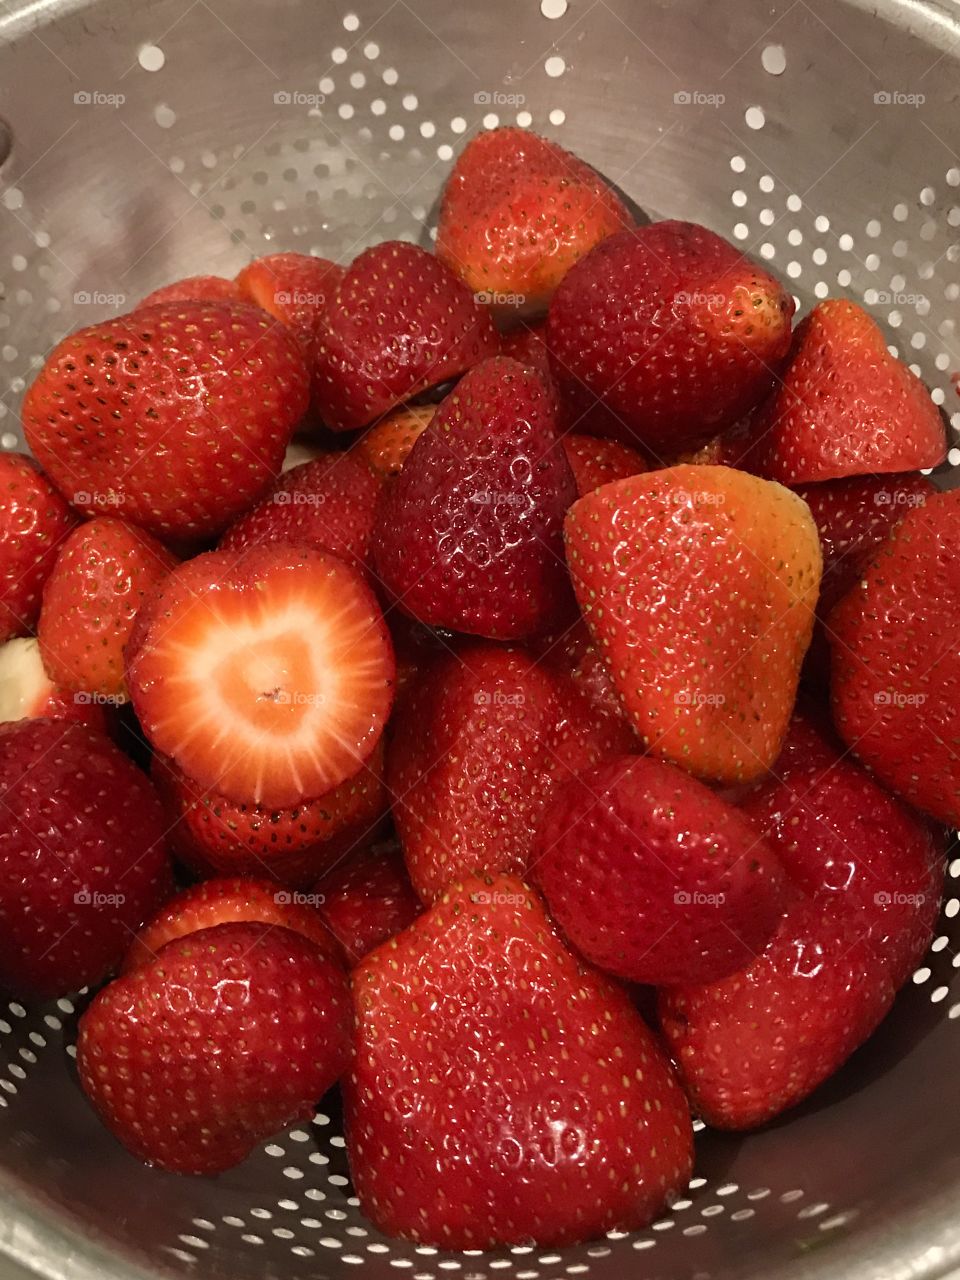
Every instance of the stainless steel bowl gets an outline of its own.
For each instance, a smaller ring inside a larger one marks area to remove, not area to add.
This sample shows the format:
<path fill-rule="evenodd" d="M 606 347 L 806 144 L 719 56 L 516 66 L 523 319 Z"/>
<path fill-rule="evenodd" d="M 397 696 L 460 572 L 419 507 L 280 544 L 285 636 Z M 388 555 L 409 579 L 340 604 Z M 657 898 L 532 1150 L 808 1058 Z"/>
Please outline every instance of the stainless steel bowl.
<path fill-rule="evenodd" d="M 305 249 L 343 260 L 382 238 L 420 239 L 453 155 L 473 131 L 507 121 L 533 127 L 582 154 L 650 212 L 703 221 L 771 264 L 792 285 L 802 306 L 829 293 L 859 298 L 888 329 L 891 345 L 924 377 L 956 428 L 960 409 L 949 375 L 958 357 L 960 185 L 956 104 L 960 59 L 960 5 L 942 0 L 489 0 L 466 7 L 437 0 L 150 0 L 0 0 L 0 447 L 19 448 L 18 398 L 47 351 L 64 332 L 126 307 L 152 288 L 185 273 L 234 271 L 270 249 Z M 235 1171 L 214 1180 L 179 1179 L 139 1167 L 102 1129 L 80 1095 L 71 1064 L 74 1005 L 0 1010 L 0 1247 L 10 1276 L 33 1273 L 65 1280 L 140 1280 L 195 1275 L 225 1280 L 334 1280 L 341 1277 L 477 1280 L 925 1280 L 960 1273 L 959 860 L 955 860 L 933 951 L 877 1035 L 834 1080 L 794 1114 L 748 1138 L 700 1133 L 697 1178 L 671 1213 L 645 1231 L 562 1252 L 523 1248 L 486 1255 L 447 1255 L 382 1238 L 358 1213 L 334 1114 L 286 1134 Z"/>

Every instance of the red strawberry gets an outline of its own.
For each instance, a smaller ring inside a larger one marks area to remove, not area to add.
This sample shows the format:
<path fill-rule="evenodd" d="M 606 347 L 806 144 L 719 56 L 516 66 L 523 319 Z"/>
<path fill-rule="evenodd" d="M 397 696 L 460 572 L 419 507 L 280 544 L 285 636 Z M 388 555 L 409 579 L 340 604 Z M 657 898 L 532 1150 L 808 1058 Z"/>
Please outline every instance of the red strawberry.
<path fill-rule="evenodd" d="M 810 727 L 800 723 L 793 728 L 774 776 L 745 805 L 758 828 L 765 831 L 800 893 L 765 952 L 744 971 L 717 982 L 660 993 L 661 1023 L 694 1106 L 708 1123 L 726 1129 L 753 1128 L 799 1102 L 842 1065 L 884 1017 L 896 992 L 929 944 L 942 880 L 942 842 L 914 815 L 883 792 L 860 770 L 841 759 Z"/>
<path fill-rule="evenodd" d="M 358 1044 L 353 1068 L 344 1081 L 347 1152 L 360 1205 L 379 1230 L 443 1249 L 485 1249 L 508 1244 L 564 1245 L 646 1225 L 685 1186 L 691 1170 L 692 1136 L 687 1106 L 656 1040 L 620 986 L 581 964 L 561 943 L 539 899 L 516 878 L 503 876 L 466 879 L 397 938 L 368 955 L 353 975 Z"/>
<path fill-rule="evenodd" d="M 762 398 L 789 346 L 794 302 L 778 281 L 719 236 L 695 224 L 666 221 L 621 232 L 605 240 L 567 275 L 551 304 L 547 333 L 556 384 L 576 413 L 590 412 L 590 430 L 670 455 L 695 446 L 734 422 Z"/>
<path fill-rule="evenodd" d="M 417 441 L 402 472 L 383 495 L 374 538 L 374 563 L 380 579 L 407 613 L 425 623 L 498 639 L 524 637 L 551 624 L 567 607 L 569 587 L 562 546 L 562 519 L 577 490 L 556 433 L 556 403 L 551 391 L 534 372 L 500 356 L 473 369 L 441 405 L 431 426 Z"/>
<path fill-rule="evenodd" d="M 171 875 L 164 839 L 165 827 L 161 806 L 147 779 L 110 741 L 85 725 L 62 720 L 34 719 L 0 726 L 0 976 L 0 987 L 17 998 L 38 1001 L 60 996 L 101 981 L 122 957 L 132 933 L 171 891 Z"/>
<path fill-rule="evenodd" d="M 313 460 L 285 472 L 268 494 L 229 529 L 220 542 L 221 550 L 235 552 L 263 543 L 288 541 L 332 552 L 350 563 L 362 565 L 366 562 L 382 483 L 358 458 L 349 453 L 325 453 Z"/>
<path fill-rule="evenodd" d="M 154 961 L 108 985 L 96 998 L 81 1018 L 76 1060 L 83 1089 L 109 1130 L 138 1158 L 172 1172 L 216 1174 L 242 1161 L 258 1143 L 294 1121 L 310 1118 L 318 1098 L 335 1083 L 350 1061 L 350 1004 L 345 973 L 304 936 L 273 924 L 225 924 L 172 941 Z"/>
<path fill-rule="evenodd" d="M 626 477 L 642 473 L 647 470 L 647 463 L 634 449 L 610 439 L 603 439 L 585 435 L 569 434 L 563 437 L 563 447 L 574 475 L 578 496 L 582 497 L 601 486 Z"/>
<path fill-rule="evenodd" d="M 205 881 L 178 894 L 138 932 L 124 960 L 123 972 L 131 972 L 152 963 L 164 946 L 177 939 L 222 925 L 240 923 L 260 923 L 293 931 L 310 940 L 320 953 L 340 964 L 342 960 L 340 947 L 321 919 L 312 896 L 279 889 L 275 883 L 246 877 L 232 877 Z"/>
<path fill-rule="evenodd" d="M 794 704 L 800 667 L 811 637 L 822 559 L 815 526 L 805 503 L 781 487 L 725 467 L 683 465 L 613 483 L 576 502 L 566 520 L 567 552 L 575 590 L 588 625 L 627 710 L 649 750 L 698 776 L 732 783 L 757 777 L 775 760 Z"/>
<path fill-rule="evenodd" d="M 141 614 L 128 648 L 128 683 L 135 711 L 151 744 L 201 785 L 242 803 L 285 808 L 325 794 L 355 773 L 376 746 L 390 709 L 395 668 L 390 640 L 377 602 L 358 572 L 328 553 L 277 543 L 253 547 L 239 557 L 227 552 L 207 553 L 176 568 Z"/>
<path fill-rule="evenodd" d="M 922 382 L 903 364 L 888 352 L 884 335 L 872 318 L 856 304 L 843 299 L 828 299 L 818 304 L 798 329 L 791 359 L 773 396 L 758 416 L 753 432 L 754 446 L 750 453 L 751 470 L 790 485 L 849 476 L 907 471 L 937 466 L 947 454 L 942 418 Z"/>
<path fill-rule="evenodd" d="M 76 520 L 68 505 L 31 459 L 19 454 L 0 452 L 0 643 L 16 636 L 25 635 L 33 629 L 39 614 L 43 586 L 52 569 L 61 543 Z"/>
<path fill-rule="evenodd" d="M 217 534 L 259 497 L 279 471 L 287 442 L 308 404 L 308 374 L 294 338 L 281 325 L 247 304 L 188 302 L 154 306 L 71 334 L 56 347 L 24 398 L 22 415 L 27 442 L 61 491 L 78 503 L 111 501 L 115 514 L 129 519 L 161 537 L 196 538 Z"/>
<path fill-rule="evenodd" d="M 778 926 L 786 895 L 784 874 L 769 845 L 732 805 L 674 766 L 638 756 L 618 756 L 566 782 L 548 808 L 537 837 L 531 868 L 553 916 L 567 937 L 590 962 L 624 980 L 659 986 L 712 981 L 745 967 L 768 942 Z"/>
<path fill-rule="evenodd" d="M 315 405 L 326 426 L 338 432 L 366 426 L 401 402 L 461 374 L 486 357 L 495 354 L 500 346 L 488 312 L 447 268 L 432 255 L 415 246 L 398 241 L 382 243 L 363 252 L 350 266 L 324 311 L 317 328 L 313 368 Z"/>
<path fill-rule="evenodd" d="M 172 826 L 170 837 L 172 852 L 198 875 L 246 874 L 270 878 L 295 888 L 306 887 L 343 856 L 373 839 L 388 805 L 383 779 L 383 741 L 357 772 L 326 794 L 285 810 L 237 803 L 195 784 L 171 761 L 154 756 L 153 777 Z"/>
<path fill-rule="evenodd" d="M 88 693 L 78 693 L 54 685 L 44 669 L 37 638 L 20 637 L 0 645 L 0 722 L 42 718 L 76 720 L 105 732 L 107 723 L 104 701 Z"/>
<path fill-rule="evenodd" d="M 539 639 L 536 648 L 540 661 L 549 669 L 560 673 L 571 680 L 596 713 L 621 727 L 620 732 L 624 734 L 624 750 L 641 749 L 639 739 L 632 738 L 632 730 L 617 690 L 585 623 L 579 618 L 574 625 L 558 635 L 552 635 Z"/>
<path fill-rule="evenodd" d="M 913 804 L 952 825 L 960 824 L 960 744 L 956 709 L 960 700 L 960 654 L 956 642 L 954 619 L 960 609 L 960 565 L 955 552 L 960 524 L 960 490 L 928 496 L 924 505 L 911 506 L 866 571 L 860 587 L 850 592 L 830 614 L 829 626 L 832 649 L 832 703 L 837 726 L 845 741 L 882 781 Z"/>
<path fill-rule="evenodd" d="M 137 309 L 163 303 L 181 303 L 193 301 L 210 302 L 222 301 L 231 302 L 239 302 L 247 300 L 235 281 L 215 275 L 197 275 L 173 282 L 159 288 L 148 295 L 138 304 Z"/>
<path fill-rule="evenodd" d="M 398 709 L 387 754 L 387 785 L 393 797 L 393 812 L 413 884 L 426 902 L 436 899 L 451 881 L 474 871 L 526 871 L 536 832 L 556 787 L 566 786 L 572 776 L 616 751 L 629 749 L 630 731 L 593 710 L 568 680 L 537 666 L 527 654 L 490 646 L 472 645 L 446 657 L 425 672 Z"/>
<path fill-rule="evenodd" d="M 396 410 L 365 432 L 355 447 L 356 454 L 377 474 L 388 478 L 399 474 L 418 438 L 434 418 L 437 407 L 431 406 L 409 406 Z"/>
<path fill-rule="evenodd" d="M 422 905 L 410 881 L 399 846 L 393 843 L 372 847 L 327 872 L 316 885 L 315 892 L 320 899 L 320 912 L 329 929 L 341 945 L 351 965 L 407 927 L 422 912 Z"/>
<path fill-rule="evenodd" d="M 343 268 L 324 258 L 292 252 L 280 252 L 254 260 L 237 275 L 236 283 L 239 293 L 289 327 L 302 342 L 307 343 L 312 337 L 326 305 L 345 275 Z"/>
<path fill-rule="evenodd" d="M 552 374 L 549 353 L 546 343 L 546 320 L 541 320 L 530 324 L 525 323 L 510 330 L 501 336 L 501 351 L 503 355 L 510 357 L 531 368 L 547 382 L 552 381 Z"/>
<path fill-rule="evenodd" d="M 175 557 L 150 535 L 123 520 L 102 515 L 78 527 L 65 539 L 53 570 L 46 583 L 38 629 L 42 658 L 48 674 L 65 689 L 99 694 L 118 701 L 126 698 L 123 652 L 133 626 L 133 620 L 145 597 L 177 563 Z"/>
<path fill-rule="evenodd" d="M 634 222 L 625 205 L 594 169 L 558 145 L 523 128 L 503 127 L 479 134 L 470 141 L 458 159 L 443 192 L 436 243 L 437 256 L 462 277 L 470 289 L 503 313 L 542 312 L 568 270 L 604 238 Z"/>

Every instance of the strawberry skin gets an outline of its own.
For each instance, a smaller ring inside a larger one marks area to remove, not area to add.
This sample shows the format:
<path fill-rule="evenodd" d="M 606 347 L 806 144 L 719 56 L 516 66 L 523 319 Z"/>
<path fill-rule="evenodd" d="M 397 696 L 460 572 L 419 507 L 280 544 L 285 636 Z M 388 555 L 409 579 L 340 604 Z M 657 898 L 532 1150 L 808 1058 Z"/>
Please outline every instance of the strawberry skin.
<path fill-rule="evenodd" d="M 575 479 L 578 497 L 582 497 L 599 487 L 617 480 L 645 472 L 648 466 L 642 456 L 635 450 L 614 440 L 576 434 L 566 434 L 563 439 L 563 447 Z"/>
<path fill-rule="evenodd" d="M 829 617 L 832 668 L 831 689 L 834 719 L 843 739 L 883 782 L 908 801 L 950 825 L 960 824 L 960 759 L 956 709 L 960 701 L 960 660 L 953 621 L 960 609 L 960 568 L 956 556 L 957 531 L 960 526 L 960 490 L 929 495 L 924 504 L 910 507 L 864 573 L 862 583 L 839 603 Z"/>
<path fill-rule="evenodd" d="M 162 538 L 194 539 L 218 534 L 262 494 L 280 470 L 286 445 L 308 405 L 309 377 L 296 341 L 283 326 L 248 304 L 190 301 L 153 306 L 76 332 L 56 346 L 24 398 L 22 415 L 26 440 L 59 489 L 75 502 L 110 499 L 112 511 Z"/>
<path fill-rule="evenodd" d="M 42 588 L 53 568 L 61 543 L 77 520 L 66 502 L 32 460 L 20 454 L 0 453 L 0 643 L 13 637 L 26 635 L 33 629 L 40 611 Z"/>
<path fill-rule="evenodd" d="M 62 996 L 101 981 L 121 959 L 133 931 L 158 908 L 172 887 L 162 808 L 147 778 L 106 738 L 81 723 L 34 718 L 0 726 L 0 793 L 4 798 L 0 820 L 0 988 L 22 1000 L 37 1001 Z"/>
<path fill-rule="evenodd" d="M 755 443 L 751 453 L 751 470 L 788 485 L 875 473 L 903 472 L 937 466 L 946 457 L 946 439 L 942 418 L 921 380 L 887 350 L 885 338 L 877 323 L 859 306 L 842 298 L 821 301 L 798 328 L 791 358 L 779 386 L 758 417 L 753 434 Z"/>
<path fill-rule="evenodd" d="M 313 353 L 314 404 L 326 427 L 338 432 L 365 427 L 402 402 L 459 375 L 500 349 L 489 312 L 473 298 L 466 286 L 436 257 L 413 245 L 394 240 L 367 249 L 350 265 L 319 319 Z"/>
<path fill-rule="evenodd" d="M 281 252 L 256 259 L 241 271 L 236 278 L 236 286 L 240 294 L 289 327 L 304 345 L 312 338 L 325 307 L 345 274 L 343 268 L 324 258 L 292 252 Z"/>
<path fill-rule="evenodd" d="M 794 303 L 778 281 L 720 237 L 696 224 L 667 221 L 620 232 L 604 241 L 571 270 L 555 294 L 548 317 L 547 338 L 556 385 L 577 413 L 590 412 L 590 429 L 668 456 L 699 444 L 735 422 L 767 393 L 776 367 L 788 352 Z"/>
<path fill-rule="evenodd" d="M 271 878 L 292 888 L 304 888 L 344 856 L 375 837 L 388 804 L 383 778 L 383 740 L 357 773 L 326 794 L 291 808 L 281 809 L 238 803 L 198 785 L 170 760 L 155 755 L 151 773 L 172 826 L 170 837 L 172 853 L 191 870 L 200 876 L 242 874 Z"/>
<path fill-rule="evenodd" d="M 579 693 L 596 713 L 612 724 L 620 725 L 624 750 L 640 750 L 640 740 L 634 735 L 613 681 L 599 651 L 582 619 L 578 619 L 573 626 L 566 628 L 560 633 L 538 638 L 534 648 L 540 663 L 550 670 L 560 674 L 562 679 L 570 679 Z"/>
<path fill-rule="evenodd" d="M 44 669 L 37 638 L 19 637 L 0 645 L 0 723 L 42 718 L 76 720 L 103 732 L 107 731 L 106 708 L 99 699 L 59 687 L 51 681 Z"/>
<path fill-rule="evenodd" d="M 363 566 L 367 560 L 381 488 L 380 479 L 353 454 L 328 452 L 285 472 L 267 495 L 232 526 L 220 541 L 220 549 L 235 552 L 266 542 L 288 541 L 332 552 L 349 563 Z"/>
<path fill-rule="evenodd" d="M 155 960 L 113 982 L 96 997 L 80 1021 L 76 1059 L 82 1088 L 107 1127 L 139 1159 L 174 1173 L 216 1174 L 242 1161 L 258 1143 L 294 1121 L 311 1117 L 317 1099 L 337 1081 L 349 1062 L 350 1001 L 344 972 L 305 937 L 280 926 L 241 922 L 203 930 L 169 943 Z"/>
<path fill-rule="evenodd" d="M 351 966 L 356 964 L 368 953 L 408 927 L 423 909 L 407 873 L 401 849 L 394 842 L 368 849 L 326 873 L 315 886 L 315 893 L 320 901 L 319 910 L 330 931 L 341 945 Z"/>
<path fill-rule="evenodd" d="M 624 724 L 594 711 L 569 680 L 536 665 L 528 654 L 474 643 L 428 667 L 405 697 L 394 719 L 387 757 L 387 782 L 411 880 L 425 902 L 434 901 L 451 881 L 474 871 L 525 872 L 531 855 L 535 833 L 556 786 L 566 786 L 571 776 L 615 751 L 628 749 L 632 735 Z"/>
<path fill-rule="evenodd" d="M 211 275 L 197 275 L 173 282 L 159 288 L 143 298 L 136 310 L 163 303 L 181 303 L 193 301 L 208 302 L 222 301 L 231 302 L 239 302 L 247 300 L 236 282 L 227 278 Z"/>
<path fill-rule="evenodd" d="M 150 964 L 167 944 L 179 938 L 222 925 L 237 923 L 259 923 L 281 927 L 300 934 L 312 942 L 319 952 L 338 963 L 343 962 L 340 947 L 324 924 L 314 905 L 307 901 L 308 895 L 290 893 L 267 881 L 240 876 L 205 881 L 176 895 L 138 932 L 124 960 L 123 972 L 128 973 Z"/>
<path fill-rule="evenodd" d="M 137 527 L 114 517 L 97 517 L 73 530 L 66 538 L 44 589 L 38 634 L 44 665 L 50 677 L 65 689 L 97 694 L 119 701 L 126 699 L 123 652 L 136 614 L 144 599 L 177 563 L 176 558 L 154 538 Z"/>
<path fill-rule="evenodd" d="M 198 783 L 241 803 L 284 808 L 325 794 L 356 772 L 376 747 L 391 707 L 395 669 L 389 635 L 376 600 L 359 573 L 331 554 L 283 542 L 252 547 L 239 557 L 224 551 L 203 554 L 173 570 L 141 613 L 128 646 L 127 680 L 134 708 L 149 742 Z"/>
<path fill-rule="evenodd" d="M 384 477 L 394 477 L 401 471 L 416 441 L 434 418 L 436 411 L 435 406 L 407 406 L 393 412 L 367 431 L 355 446 L 356 453 L 373 472 Z"/>
<path fill-rule="evenodd" d="M 575 503 L 566 519 L 567 555 L 575 590 L 587 623 L 627 711 L 649 751 L 701 777 L 729 783 L 747 781 L 761 774 L 776 759 L 794 703 L 800 667 L 811 638 L 821 570 L 821 553 L 815 525 L 803 500 L 781 487 L 726 467 L 682 465 L 609 484 Z"/>
<path fill-rule="evenodd" d="M 627 981 L 660 986 L 713 981 L 745 967 L 768 942 L 778 926 L 785 898 L 785 877 L 770 846 L 732 805 L 672 765 L 637 756 L 618 756 L 564 783 L 549 806 L 536 841 L 531 868 L 552 914 L 568 939 L 592 964 Z"/>
<path fill-rule="evenodd" d="M 442 195 L 436 242 L 436 255 L 463 279 L 470 288 L 503 313 L 530 313 L 544 310 L 556 288 L 571 267 L 603 239 L 634 221 L 624 204 L 594 169 L 566 150 L 529 130 L 504 126 L 473 137 L 459 157 Z"/>
<path fill-rule="evenodd" d="M 444 1249 L 484 1249 L 508 1244 L 564 1245 L 595 1238 L 609 1230 L 638 1228 L 653 1219 L 689 1178 L 692 1154 L 691 1118 L 667 1060 L 627 996 L 617 985 L 581 964 L 563 945 L 536 895 L 515 877 L 467 878 L 403 933 L 365 958 L 353 976 L 357 1037 L 354 1065 L 344 1082 L 347 1151 L 361 1208 L 380 1230 Z"/>
<path fill-rule="evenodd" d="M 429 429 L 417 441 L 403 470 L 383 496 L 374 537 L 374 562 L 378 576 L 406 613 L 427 624 L 497 639 L 520 638 L 548 626 L 567 608 L 569 584 L 563 557 L 562 528 L 564 513 L 577 494 L 574 479 L 556 433 L 556 402 L 551 390 L 532 370 L 499 356 L 472 369 L 442 403 Z"/>

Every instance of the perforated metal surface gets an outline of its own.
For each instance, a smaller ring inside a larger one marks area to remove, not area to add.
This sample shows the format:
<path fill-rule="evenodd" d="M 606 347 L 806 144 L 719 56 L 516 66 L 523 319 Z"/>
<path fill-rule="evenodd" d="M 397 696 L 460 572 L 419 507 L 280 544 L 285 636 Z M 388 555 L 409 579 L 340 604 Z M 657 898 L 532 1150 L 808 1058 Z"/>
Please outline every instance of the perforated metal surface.
<path fill-rule="evenodd" d="M 702 220 L 771 264 L 794 288 L 802 308 L 829 292 L 863 300 L 959 429 L 960 407 L 949 374 L 959 367 L 956 302 L 960 297 L 960 158 L 954 151 L 960 29 L 954 4 L 732 0 L 491 0 L 468 10 L 436 0 L 156 0 L 133 9 L 127 1 L 0 3 L 0 447 L 19 448 L 18 399 L 47 350 L 67 331 L 125 307 L 168 279 L 198 272 L 234 273 L 253 256 L 285 247 L 345 260 L 380 238 L 422 239 L 450 160 L 472 131 L 506 122 L 535 128 L 584 155 L 651 213 Z M 938 1277 L 960 1265 L 960 1117 L 956 1073 L 960 1037 L 960 859 L 952 862 L 943 919 L 929 958 L 869 1047 L 798 1113 L 749 1138 L 699 1134 L 697 1175 L 686 1197 L 647 1231 L 560 1253 L 527 1248 L 486 1255 L 447 1255 L 381 1238 L 357 1212 L 335 1114 L 292 1131 L 219 1180 L 184 1180 L 143 1169 L 108 1138 L 79 1095 L 69 1055 L 76 1015 L 69 1001 L 41 1011 L 14 1005 L 0 1019 L 0 1190 L 8 1206 L 0 1246 L 50 1277 L 146 1277 L 160 1274 L 316 1280 L 345 1276 L 533 1280 L 582 1275 L 602 1280 L 710 1280 Z"/>

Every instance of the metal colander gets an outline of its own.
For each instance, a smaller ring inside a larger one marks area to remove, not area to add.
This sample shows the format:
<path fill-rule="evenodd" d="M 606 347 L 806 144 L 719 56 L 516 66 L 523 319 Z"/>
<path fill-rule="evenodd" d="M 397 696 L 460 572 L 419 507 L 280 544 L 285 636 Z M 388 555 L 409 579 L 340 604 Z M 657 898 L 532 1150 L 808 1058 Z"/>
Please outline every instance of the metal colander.
<path fill-rule="evenodd" d="M 486 0 L 467 6 L 437 0 L 89 0 L 0 0 L 0 447 L 21 448 L 18 399 L 48 350 L 65 332 L 127 307 L 165 281 L 191 273 L 233 274 L 252 257 L 285 248 L 346 260 L 382 238 L 421 240 L 452 158 L 473 131 L 507 122 L 532 127 L 583 155 L 651 213 L 703 221 L 772 266 L 792 287 L 802 308 L 829 292 L 861 300 L 887 329 L 892 348 L 925 378 L 955 428 L 960 236 L 960 164 L 956 100 L 960 60 L 960 5 L 942 0 Z M 520 1248 L 485 1254 L 449 1254 L 384 1238 L 363 1219 L 352 1196 L 336 1112 L 282 1135 L 239 1168 L 216 1179 L 181 1179 L 141 1167 L 103 1130 L 79 1092 L 73 1068 L 74 1004 L 0 1009 L 0 1277 L 32 1274 L 76 1280 L 196 1275 L 225 1280 L 441 1280 L 560 1280 L 908 1280 L 960 1275 L 960 983 L 960 858 L 950 866 L 944 912 L 929 956 L 872 1042 L 805 1106 L 753 1136 L 698 1133 L 697 1177 L 671 1212 L 646 1230 L 563 1251 Z"/>

